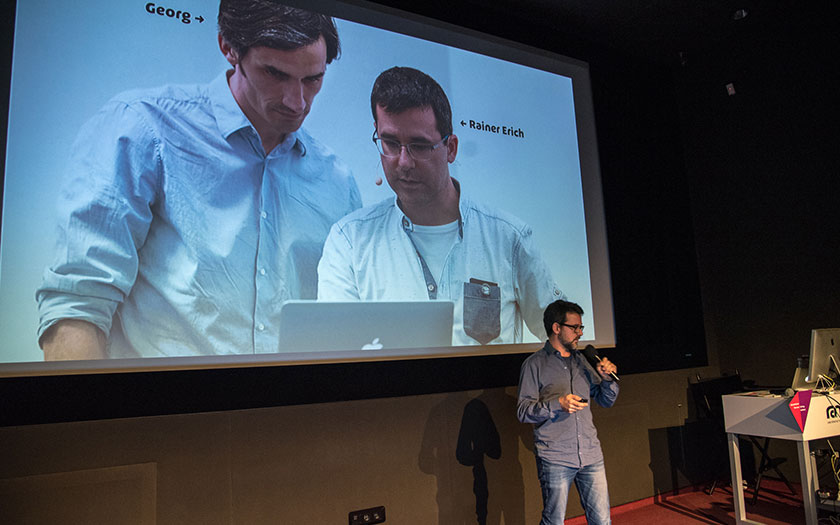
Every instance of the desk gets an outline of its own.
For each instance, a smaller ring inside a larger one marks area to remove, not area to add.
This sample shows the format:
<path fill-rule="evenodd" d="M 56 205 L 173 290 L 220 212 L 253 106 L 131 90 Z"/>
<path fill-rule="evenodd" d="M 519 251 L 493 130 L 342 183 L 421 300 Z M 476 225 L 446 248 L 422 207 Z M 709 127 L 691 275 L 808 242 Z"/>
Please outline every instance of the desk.
<path fill-rule="evenodd" d="M 818 490 L 815 461 L 810 452 L 809 441 L 840 435 L 840 410 L 832 409 L 832 402 L 824 395 L 814 395 L 808 399 L 811 391 L 799 392 L 793 400 L 799 402 L 800 417 L 804 420 L 804 429 L 799 425 L 791 410 L 791 398 L 755 392 L 722 396 L 732 479 L 733 495 L 736 524 L 762 525 L 758 522 L 746 519 L 741 469 L 740 465 L 739 434 L 797 441 L 803 498 L 807 525 L 817 525 L 816 491 Z M 835 399 L 840 400 L 840 394 L 834 393 Z"/>

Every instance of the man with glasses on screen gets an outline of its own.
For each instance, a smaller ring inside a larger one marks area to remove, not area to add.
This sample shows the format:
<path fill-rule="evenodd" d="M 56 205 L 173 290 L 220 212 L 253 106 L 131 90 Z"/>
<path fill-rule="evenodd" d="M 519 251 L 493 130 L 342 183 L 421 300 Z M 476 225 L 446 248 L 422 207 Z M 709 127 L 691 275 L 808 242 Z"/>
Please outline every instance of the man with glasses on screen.
<path fill-rule="evenodd" d="M 388 183 L 396 197 L 357 211 L 340 220 L 330 231 L 319 266 L 318 300 L 338 301 L 355 300 L 369 301 L 452 300 L 455 305 L 452 342 L 456 345 L 522 342 L 523 320 L 532 333 L 542 339 L 542 310 L 561 294 L 534 245 L 530 228 L 519 219 L 470 200 L 457 181 L 450 176 L 449 167 L 458 153 L 458 137 L 453 133 L 449 100 L 437 81 L 414 68 L 394 67 L 380 74 L 372 89 L 371 106 L 375 127 L 373 139 L 379 149 L 381 162 Z"/>
<path fill-rule="evenodd" d="M 329 227 L 339 218 L 362 205 L 355 180 L 332 152 L 300 128 L 322 84 L 327 65 L 341 52 L 335 23 L 330 17 L 264 0 L 221 0 L 218 21 L 220 50 L 232 67 L 207 85 L 173 86 L 124 93 L 111 100 L 81 131 L 68 167 L 67 184 L 60 197 L 57 257 L 37 293 L 41 319 L 38 338 L 47 359 L 69 359 L 276 352 L 278 338 L 276 317 L 283 300 L 316 297 L 316 267 Z"/>
<path fill-rule="evenodd" d="M 583 310 L 579 305 L 559 299 L 547 307 L 544 314 L 544 327 L 549 335 L 544 347 L 527 358 L 521 366 L 518 394 L 517 413 L 520 422 L 534 424 L 534 449 L 544 505 L 540 525 L 557 525 L 563 523 L 571 482 L 575 483 L 589 525 L 608 525 L 610 521 L 610 508 L 603 456 L 592 417 L 589 400 L 593 400 L 603 407 L 611 407 L 615 402 L 619 391 L 618 384 L 612 378 L 617 371 L 616 366 L 605 358 L 596 363 L 594 369 L 577 349 L 578 342 L 584 331 L 582 320 Z"/>

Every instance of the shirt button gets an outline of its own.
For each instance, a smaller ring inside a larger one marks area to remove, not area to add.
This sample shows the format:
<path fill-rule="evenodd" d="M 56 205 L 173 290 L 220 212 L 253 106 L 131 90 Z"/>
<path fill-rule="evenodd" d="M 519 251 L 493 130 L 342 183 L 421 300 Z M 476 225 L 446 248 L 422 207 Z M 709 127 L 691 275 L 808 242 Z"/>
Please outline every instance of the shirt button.
<path fill-rule="evenodd" d="M 262 211 L 260 215 L 263 219 L 267 218 L 267 213 L 264 211 Z"/>
<path fill-rule="evenodd" d="M 259 271 L 260 275 L 264 275 L 266 274 L 266 270 L 263 268 L 262 267 Z"/>
<path fill-rule="evenodd" d="M 428 287 L 427 287 L 430 292 L 433 292 L 435 290 L 435 286 L 433 284 L 429 284 Z"/>
<path fill-rule="evenodd" d="M 259 331 L 263 331 L 265 329 L 265 325 L 261 323 L 260 322 L 257 326 L 257 327 Z"/>

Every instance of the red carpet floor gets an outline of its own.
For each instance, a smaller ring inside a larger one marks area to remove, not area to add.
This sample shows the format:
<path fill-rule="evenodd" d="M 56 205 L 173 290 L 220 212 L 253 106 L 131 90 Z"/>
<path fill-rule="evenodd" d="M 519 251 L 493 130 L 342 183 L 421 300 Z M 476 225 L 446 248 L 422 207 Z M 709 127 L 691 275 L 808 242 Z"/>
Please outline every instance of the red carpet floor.
<path fill-rule="evenodd" d="M 683 489 L 677 494 L 664 495 L 612 508 L 612 522 L 616 525 L 633 525 L 637 524 L 650 525 L 666 524 L 670 525 L 723 524 L 735 524 L 732 493 L 730 485 L 718 488 L 710 497 L 700 486 L 696 489 Z M 770 525 L 805 525 L 804 512 L 800 493 L 793 495 L 783 483 L 775 480 L 764 480 L 758 500 L 755 505 L 749 504 L 753 493 L 748 489 L 745 494 L 747 518 Z M 584 525 L 586 522 L 584 516 L 565 520 L 567 525 Z M 819 523 L 832 523 L 827 518 Z M 799 492 L 799 484 L 793 486 Z"/>

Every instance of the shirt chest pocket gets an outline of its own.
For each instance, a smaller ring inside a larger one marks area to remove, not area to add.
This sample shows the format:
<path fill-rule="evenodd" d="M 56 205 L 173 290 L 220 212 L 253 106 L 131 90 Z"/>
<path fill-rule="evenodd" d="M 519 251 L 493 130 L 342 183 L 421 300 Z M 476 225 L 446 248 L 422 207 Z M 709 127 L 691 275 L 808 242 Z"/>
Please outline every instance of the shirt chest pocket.
<path fill-rule="evenodd" d="M 470 278 L 470 282 L 464 282 L 463 313 L 463 323 L 466 334 L 482 344 L 487 344 L 500 335 L 501 294 L 498 284 Z"/>

